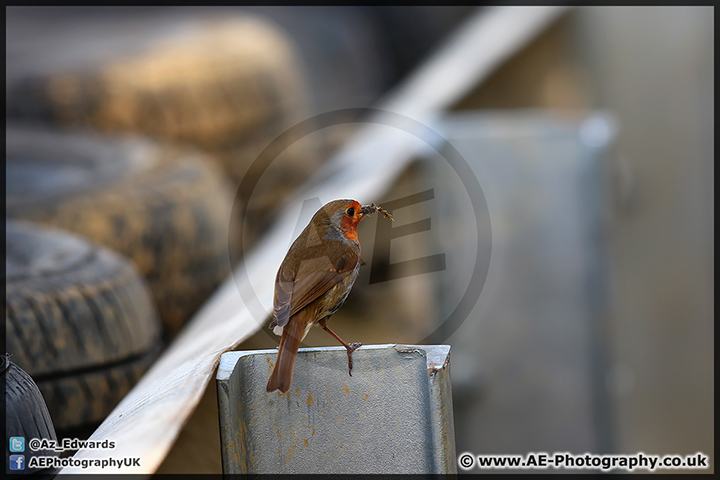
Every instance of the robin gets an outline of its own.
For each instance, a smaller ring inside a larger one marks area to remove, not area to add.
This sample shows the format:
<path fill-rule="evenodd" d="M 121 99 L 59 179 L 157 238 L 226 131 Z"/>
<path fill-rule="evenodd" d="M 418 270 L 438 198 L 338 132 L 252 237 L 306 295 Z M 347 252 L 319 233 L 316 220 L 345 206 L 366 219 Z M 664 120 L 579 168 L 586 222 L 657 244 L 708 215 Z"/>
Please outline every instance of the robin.
<path fill-rule="evenodd" d="M 358 223 L 367 215 L 379 211 L 388 217 L 392 218 L 386 211 L 374 204 L 363 206 L 355 200 L 345 199 L 329 202 L 316 212 L 307 226 L 293 243 L 280 266 L 275 280 L 273 320 L 269 326 L 281 339 L 274 368 L 267 385 L 268 393 L 278 389 L 282 392 L 287 392 L 291 384 L 295 359 L 301 342 L 313 325 L 319 325 L 342 344 L 347 349 L 349 373 L 352 369 L 352 352 L 360 347 L 361 343 L 348 344 L 327 326 L 328 319 L 344 303 L 358 275 L 361 262 L 361 250 L 357 232 Z"/>

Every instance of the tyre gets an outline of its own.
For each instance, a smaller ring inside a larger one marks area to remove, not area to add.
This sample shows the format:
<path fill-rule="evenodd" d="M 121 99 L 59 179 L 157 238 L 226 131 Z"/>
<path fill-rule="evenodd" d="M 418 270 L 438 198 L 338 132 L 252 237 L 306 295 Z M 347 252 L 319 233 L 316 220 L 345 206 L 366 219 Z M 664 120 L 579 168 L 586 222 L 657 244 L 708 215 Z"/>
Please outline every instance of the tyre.
<path fill-rule="evenodd" d="M 33 377 L 44 397 L 57 429 L 67 429 L 100 422 L 130 389 L 149 366 L 160 350 L 161 326 L 147 285 L 132 264 L 115 253 L 70 234 L 25 222 L 7 221 L 6 226 L 6 329 L 7 351 L 18 365 Z"/>
<path fill-rule="evenodd" d="M 31 473 L 49 474 L 56 473 L 58 469 L 51 467 L 47 468 L 29 467 L 31 457 L 41 457 L 45 456 L 58 457 L 59 453 L 51 449 L 42 449 L 34 452 L 29 446 L 29 442 L 33 439 L 44 439 L 57 441 L 57 435 L 49 411 L 38 387 L 30 376 L 10 360 L 8 355 L 0 355 L 0 374 L 2 374 L 5 386 L 5 401 L 6 427 L 4 439 L 7 443 L 5 450 L 6 462 L 6 474 Z"/>
<path fill-rule="evenodd" d="M 6 167 L 7 177 L 6 212 L 8 217 L 33 221 L 73 232 L 106 246 L 133 260 L 149 284 L 168 337 L 172 337 L 230 271 L 228 249 L 237 248 L 236 224 L 231 221 L 233 194 L 229 185 L 204 156 L 170 147 L 164 147 L 136 138 L 111 139 L 76 133 L 63 133 L 43 128 L 8 126 L 6 130 Z"/>
<path fill-rule="evenodd" d="M 135 20 L 109 16 L 106 9 L 95 9 L 91 21 L 81 22 L 75 16 L 76 32 L 59 27 L 59 38 L 38 36 L 33 43 L 73 58 L 69 65 L 39 66 L 12 75 L 7 90 L 7 117 L 14 120 L 40 122 L 61 128 L 87 128 L 106 134 L 140 134 L 160 141 L 189 146 L 207 152 L 236 190 L 244 177 L 257 174 L 251 166 L 267 146 L 287 129 L 310 116 L 309 96 L 300 62 L 290 39 L 279 29 L 257 17 L 235 12 L 220 19 L 215 14 L 185 18 L 177 12 L 150 12 Z M 292 143 L 277 161 L 277 167 L 266 173 L 268 187 L 259 186 L 255 192 L 240 192 L 241 203 L 248 207 L 248 244 L 267 225 L 265 220 L 282 201 L 285 194 L 305 181 L 322 160 L 313 141 Z M 103 29 L 97 28 L 104 22 L 115 34 L 114 43 L 108 40 Z M 46 53 L 36 52 L 38 63 L 51 63 Z M 104 56 L 93 55 L 92 50 L 107 50 Z M 120 34 L 117 27 L 124 22 L 129 26 Z M 33 64 L 24 55 L 18 64 Z M 248 203 L 250 193 L 256 193 L 256 202 Z M 97 49 L 88 49 L 87 44 L 98 44 Z"/>

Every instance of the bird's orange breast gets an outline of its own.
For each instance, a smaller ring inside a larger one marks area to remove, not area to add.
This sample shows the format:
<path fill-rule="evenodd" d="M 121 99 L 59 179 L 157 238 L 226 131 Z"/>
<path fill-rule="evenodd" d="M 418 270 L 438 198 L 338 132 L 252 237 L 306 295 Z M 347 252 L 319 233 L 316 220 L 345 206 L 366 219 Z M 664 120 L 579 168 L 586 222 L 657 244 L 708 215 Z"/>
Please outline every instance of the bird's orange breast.
<path fill-rule="evenodd" d="M 357 232 L 357 228 L 359 221 L 359 219 L 345 216 L 341 223 L 341 227 L 344 231 L 344 236 L 350 240 L 354 240 L 359 243 L 359 240 Z"/>

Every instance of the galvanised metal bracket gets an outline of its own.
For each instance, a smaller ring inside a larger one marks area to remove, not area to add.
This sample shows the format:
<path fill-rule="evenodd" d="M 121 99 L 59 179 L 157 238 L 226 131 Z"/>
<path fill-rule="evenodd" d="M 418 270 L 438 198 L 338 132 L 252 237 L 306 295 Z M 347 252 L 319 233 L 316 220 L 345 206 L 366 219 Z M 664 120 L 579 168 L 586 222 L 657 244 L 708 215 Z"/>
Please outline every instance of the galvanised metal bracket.
<path fill-rule="evenodd" d="M 352 376 L 348 375 L 346 349 L 341 347 L 301 348 L 297 356 L 292 385 L 288 393 L 266 392 L 266 386 L 278 350 L 235 351 L 223 354 L 217 372 L 217 379 L 223 470 L 225 474 L 252 473 L 457 473 L 448 345 L 368 345 L 354 351 Z"/>

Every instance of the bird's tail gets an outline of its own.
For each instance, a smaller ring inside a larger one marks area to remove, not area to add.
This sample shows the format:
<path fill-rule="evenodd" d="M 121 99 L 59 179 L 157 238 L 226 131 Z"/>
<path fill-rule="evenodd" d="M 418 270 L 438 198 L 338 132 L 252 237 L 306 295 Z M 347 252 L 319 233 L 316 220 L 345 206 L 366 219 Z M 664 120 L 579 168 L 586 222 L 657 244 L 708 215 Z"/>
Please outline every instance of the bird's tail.
<path fill-rule="evenodd" d="M 305 325 L 301 322 L 299 318 L 293 318 L 284 326 L 275 365 L 267 385 L 267 391 L 271 392 L 277 389 L 284 393 L 288 391 L 292 380 L 294 365 L 299 346 L 305 332 Z"/>

